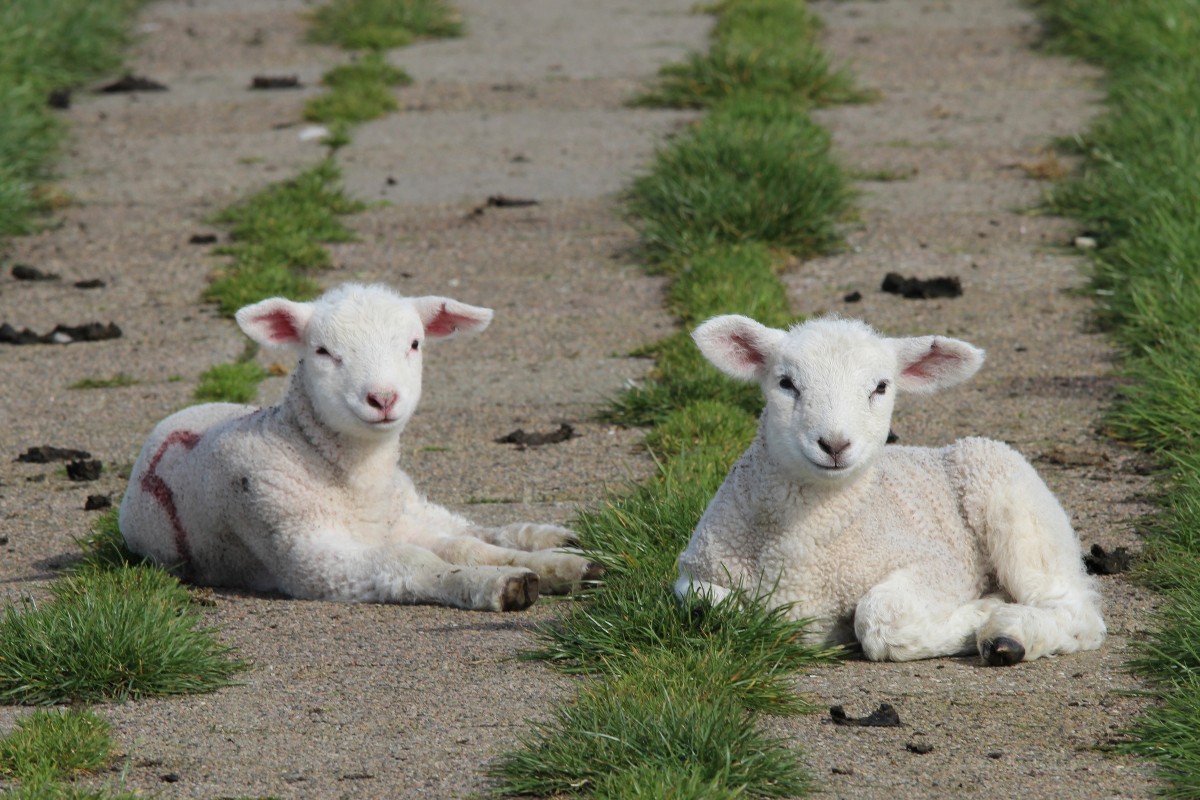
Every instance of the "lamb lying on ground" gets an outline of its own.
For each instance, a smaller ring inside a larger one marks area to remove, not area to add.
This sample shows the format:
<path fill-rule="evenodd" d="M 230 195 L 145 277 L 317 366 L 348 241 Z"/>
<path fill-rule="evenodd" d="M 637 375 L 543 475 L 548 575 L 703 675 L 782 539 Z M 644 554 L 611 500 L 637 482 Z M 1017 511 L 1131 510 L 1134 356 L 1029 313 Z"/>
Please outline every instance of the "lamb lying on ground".
<path fill-rule="evenodd" d="M 941 337 L 884 338 L 859 321 L 824 318 L 782 332 L 741 316 L 721 316 L 702 324 L 693 335 L 703 354 L 725 374 L 760 383 L 767 401 L 756 439 L 733 468 L 703 516 L 679 560 L 680 576 L 674 590 L 681 599 L 691 592 L 716 603 L 737 588 L 776 607 L 790 603 L 793 618 L 814 618 L 816 635 L 830 644 L 859 642 L 867 659 L 901 661 L 977 651 L 991 665 L 1006 665 L 1051 654 L 1098 648 L 1106 635 L 1097 595 L 1082 567 L 1079 542 L 1063 509 L 1027 461 L 1004 443 L 971 437 L 939 449 L 885 446 L 896 393 L 929 393 L 968 380 L 981 366 L 984 352 L 960 340 Z"/>
<path fill-rule="evenodd" d="M 573 532 L 559 526 L 521 523 L 498 528 L 479 527 L 422 497 L 399 465 L 399 436 L 415 409 L 421 392 L 422 355 L 427 339 L 482 331 L 494 312 L 441 297 L 405 298 L 382 286 L 345 285 L 308 304 L 273 298 L 239 310 L 236 321 L 256 343 L 288 348 L 300 356 L 286 396 L 280 405 L 263 409 L 226 403 L 193 406 L 170 416 L 154 429 L 135 464 L 120 510 L 119 525 L 129 548 L 199 584 L 282 592 L 295 597 L 360 602 L 430 603 L 485 610 L 521 610 L 535 601 L 539 591 L 563 592 L 597 575 L 599 569 L 581 556 L 553 549 L 574 541 Z"/>

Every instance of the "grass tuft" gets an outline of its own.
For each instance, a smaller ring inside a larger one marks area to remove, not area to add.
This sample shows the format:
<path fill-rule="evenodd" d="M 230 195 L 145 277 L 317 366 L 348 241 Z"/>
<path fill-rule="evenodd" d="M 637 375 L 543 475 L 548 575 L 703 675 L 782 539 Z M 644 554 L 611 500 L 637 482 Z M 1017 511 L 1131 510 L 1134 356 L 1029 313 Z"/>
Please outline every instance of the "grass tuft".
<path fill-rule="evenodd" d="M 93 772 L 106 767 L 113 757 L 110 727 L 104 720 L 88 710 L 37 710 L 17 721 L 17 729 L 0 741 L 0 775 L 14 778 L 28 785 L 42 787 L 49 783 L 67 779 L 77 772 Z"/>
<path fill-rule="evenodd" d="M 258 384 L 267 377 L 267 371 L 253 361 L 239 361 L 215 365 L 201 374 L 199 383 L 194 393 L 194 399 L 203 402 L 253 403 L 257 396 Z"/>
<path fill-rule="evenodd" d="M 72 569 L 93 572 L 150 564 L 147 560 L 132 553 L 126 546 L 119 528 L 119 508 L 114 507 L 98 515 L 92 523 L 90 532 L 75 541 L 83 552 L 83 558 L 72 566 Z"/>
<path fill-rule="evenodd" d="M 764 735 L 752 717 L 748 717 L 738 698 L 721 683 L 709 679 L 701 663 L 683 672 L 674 666 L 651 667 L 587 684 L 572 703 L 559 708 L 551 722 L 537 726 L 524 743 L 526 749 L 510 755 L 493 770 L 505 794 L 551 795 L 594 791 L 600 797 L 669 797 L 671 793 L 657 794 L 669 780 L 686 789 L 691 797 L 734 796 L 739 789 L 749 797 L 793 797 L 808 791 L 810 781 L 783 741 Z"/>
<path fill-rule="evenodd" d="M 190 595 L 177 579 L 159 569 L 146 566 L 101 567 L 84 565 L 51 585 L 52 600 L 40 604 L 31 599 L 4 609 L 0 624 L 0 702 L 37 705 L 77 702 L 121 701 L 140 697 L 212 691 L 229 684 L 233 675 L 247 667 L 214 638 L 190 603 Z"/>
<path fill-rule="evenodd" d="M 685 465 L 701 456 L 719 473 L 730 468 L 750 444 L 756 434 L 758 425 L 757 414 L 720 400 L 709 398 L 701 400 L 695 400 L 663 417 L 646 435 L 645 444 L 661 463 L 672 459 Z M 695 477 L 694 471 L 688 473 L 689 480 Z"/>
<path fill-rule="evenodd" d="M 832 70 L 827 57 L 815 44 L 820 22 L 804 5 L 793 0 L 726 0 L 708 7 L 718 18 L 708 53 L 690 55 L 684 62 L 667 65 L 661 70 L 656 86 L 636 100 L 639 105 L 681 108 L 709 108 L 740 94 L 779 99 L 800 106 L 826 105 L 863 100 L 865 96 L 854 88 L 852 80 L 845 72 Z"/>
<path fill-rule="evenodd" d="M 1193 798 L 1200 796 L 1200 750 L 1196 746 L 1196 719 L 1200 717 L 1200 678 L 1194 670 L 1181 671 L 1169 691 L 1161 692 L 1158 704 L 1146 711 L 1132 732 L 1136 739 L 1133 743 L 1125 745 L 1121 749 L 1140 755 L 1157 764 L 1161 775 L 1170 784 L 1161 791 L 1162 797 Z"/>
<path fill-rule="evenodd" d="M 314 42 L 338 45 L 346 49 L 362 49 L 381 50 L 405 46 L 423 38 L 444 38 L 461 36 L 463 31 L 461 16 L 442 0 L 334 0 L 313 12 L 309 39 Z"/>
<path fill-rule="evenodd" d="M 204 298 L 218 304 L 223 315 L 232 316 L 240 307 L 274 296 L 285 296 L 295 300 L 309 299 L 319 293 L 319 287 L 307 274 L 330 266 L 330 255 L 321 243 L 351 241 L 354 234 L 341 222 L 340 217 L 363 210 L 365 205 L 346 196 L 340 187 L 340 171 L 332 159 L 326 159 L 291 180 L 272 185 L 217 215 L 213 221 L 231 226 L 232 243 L 221 248 L 216 252 L 233 257 L 232 263 L 208 287 Z"/>
<path fill-rule="evenodd" d="M 700 125 L 661 150 L 649 172 L 635 180 L 627 196 L 628 209 L 639 227 L 647 258 L 653 262 L 691 255 L 716 245 L 756 243 L 804 257 L 827 251 L 841 240 L 835 225 L 849 207 L 851 193 L 845 175 L 829 158 L 829 135 L 803 112 L 776 100 L 741 97 L 714 110 Z"/>
<path fill-rule="evenodd" d="M 119 373 L 115 375 L 107 378 L 90 378 L 82 379 L 73 383 L 68 386 L 68 389 L 79 390 L 115 388 L 132 386 L 141 383 L 138 379 L 124 373 Z"/>
<path fill-rule="evenodd" d="M 305 119 L 322 122 L 339 122 L 349 125 L 356 124 L 379 118 L 400 108 L 391 87 L 410 85 L 413 79 L 405 72 L 387 63 L 381 53 L 372 51 L 356 63 L 337 67 L 327 73 L 321 81 L 331 90 L 312 99 L 305 106 Z"/>

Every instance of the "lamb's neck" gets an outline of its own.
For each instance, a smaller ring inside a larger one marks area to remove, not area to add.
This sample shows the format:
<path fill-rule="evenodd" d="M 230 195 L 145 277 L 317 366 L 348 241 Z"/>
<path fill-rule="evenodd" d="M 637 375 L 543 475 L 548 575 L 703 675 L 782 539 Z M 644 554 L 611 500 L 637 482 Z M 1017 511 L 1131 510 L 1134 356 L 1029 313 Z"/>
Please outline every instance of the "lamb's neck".
<path fill-rule="evenodd" d="M 783 499 L 786 505 L 805 514 L 816 511 L 830 504 L 846 508 L 853 508 L 860 502 L 866 502 L 878 483 L 878 477 L 875 465 L 869 465 L 855 474 L 831 480 L 813 479 L 811 475 L 798 476 L 790 473 L 773 453 L 769 440 L 760 432 L 751 448 L 759 451 L 756 455 L 766 466 L 770 479 L 764 482 L 765 496 Z M 767 484 L 772 484 L 770 488 L 766 489 Z"/>
<path fill-rule="evenodd" d="M 399 461 L 399 435 L 377 439 L 354 438 L 333 429 L 321 420 L 304 385 L 303 374 L 303 361 L 292 376 L 287 393 L 280 407 L 285 420 L 311 449 L 345 479 L 356 482 L 361 476 L 383 476 Z"/>

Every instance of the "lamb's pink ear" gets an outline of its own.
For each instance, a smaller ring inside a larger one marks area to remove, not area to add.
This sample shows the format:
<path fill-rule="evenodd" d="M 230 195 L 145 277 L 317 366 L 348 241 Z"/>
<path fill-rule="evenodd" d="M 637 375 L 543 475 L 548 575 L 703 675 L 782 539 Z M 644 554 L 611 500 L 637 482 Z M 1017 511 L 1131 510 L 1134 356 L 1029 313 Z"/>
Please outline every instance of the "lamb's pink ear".
<path fill-rule="evenodd" d="M 985 354 L 983 350 L 961 340 L 936 336 L 889 339 L 898 357 L 897 389 L 902 392 L 930 393 L 959 384 L 973 376 L 983 364 Z"/>
<path fill-rule="evenodd" d="M 271 298 L 240 309 L 235 315 L 237 323 L 251 339 L 263 346 L 293 346 L 303 344 L 305 331 L 313 314 L 314 307 L 312 303 L 295 302 L 282 298 Z"/>
<path fill-rule="evenodd" d="M 455 300 L 438 296 L 428 296 L 413 299 L 416 306 L 427 336 L 438 338 L 450 337 L 457 333 L 472 334 L 481 332 L 488 326 L 494 315 L 493 310 L 469 305 Z"/>
<path fill-rule="evenodd" d="M 703 354 L 711 363 L 727 375 L 741 380 L 752 381 L 761 380 L 765 374 L 768 360 L 786 334 L 780 330 L 766 327 L 752 319 L 738 315 L 724 315 L 708 320 L 693 331 L 692 337 Z"/>

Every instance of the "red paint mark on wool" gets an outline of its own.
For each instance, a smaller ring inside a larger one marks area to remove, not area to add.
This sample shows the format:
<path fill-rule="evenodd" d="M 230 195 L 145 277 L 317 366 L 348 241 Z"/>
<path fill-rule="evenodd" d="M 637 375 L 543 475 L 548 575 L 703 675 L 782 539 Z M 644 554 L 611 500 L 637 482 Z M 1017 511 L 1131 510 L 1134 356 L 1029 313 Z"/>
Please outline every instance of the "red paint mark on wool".
<path fill-rule="evenodd" d="M 186 566 L 192 560 L 186 532 L 179 517 L 173 491 L 157 473 L 158 467 L 167 450 L 173 446 L 180 445 L 190 452 L 200 440 L 200 435 L 194 432 L 181 430 L 173 432 L 166 438 L 150 461 L 140 483 L 142 489 L 153 497 L 164 510 L 172 527 L 176 548 L 181 562 Z"/>

